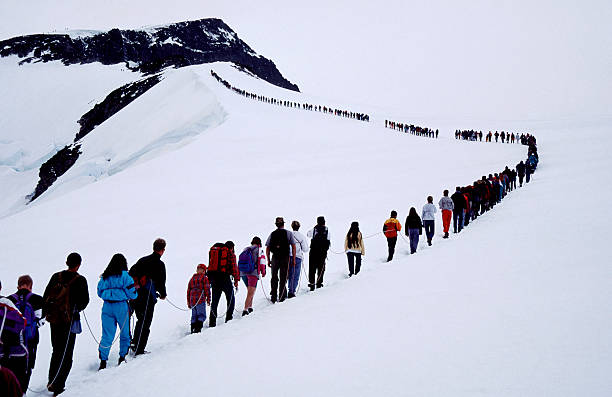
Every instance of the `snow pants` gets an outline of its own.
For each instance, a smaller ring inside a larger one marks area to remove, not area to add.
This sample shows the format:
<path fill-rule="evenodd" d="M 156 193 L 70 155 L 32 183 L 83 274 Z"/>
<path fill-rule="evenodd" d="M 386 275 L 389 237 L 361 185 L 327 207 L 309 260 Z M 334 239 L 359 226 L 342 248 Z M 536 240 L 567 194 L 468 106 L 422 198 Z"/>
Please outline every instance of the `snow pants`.
<path fill-rule="evenodd" d="M 327 257 L 327 252 L 317 252 L 311 249 L 309 256 L 309 286 L 312 290 L 315 286 L 318 288 L 323 286 L 323 278 L 325 271 L 325 261 Z"/>
<path fill-rule="evenodd" d="M 423 220 L 423 225 L 425 229 L 426 236 L 428 240 L 432 240 L 433 237 L 435 233 L 435 221 L 433 220 Z"/>
<path fill-rule="evenodd" d="M 127 301 L 110 302 L 112 301 L 105 301 L 102 310 L 102 335 L 99 347 L 99 355 L 101 360 L 108 360 L 110 349 L 114 339 L 118 325 L 120 336 L 120 348 L 119 352 L 120 356 L 126 356 L 128 352 L 130 344 L 130 336 L 129 307 Z"/>
<path fill-rule="evenodd" d="M 452 217 L 452 211 L 450 210 L 442 210 L 442 214 L 443 224 L 444 233 L 448 233 L 449 230 Z"/>
<path fill-rule="evenodd" d="M 417 250 L 419 239 L 419 229 L 409 229 L 408 232 L 409 232 L 410 248 L 411 254 L 416 252 Z"/>
<path fill-rule="evenodd" d="M 273 255 L 272 260 L 271 295 L 272 300 L 275 301 L 278 297 L 280 301 L 284 301 L 287 295 L 287 282 L 289 267 L 289 257 Z"/>
<path fill-rule="evenodd" d="M 136 300 L 132 301 L 137 320 L 135 326 L 132 344 L 136 354 L 144 354 L 150 333 L 150 329 L 154 314 L 155 305 L 157 301 L 146 287 L 141 287 L 138 293 L 138 297 Z"/>
<path fill-rule="evenodd" d="M 209 271 L 209 280 L 211 285 L 212 297 L 209 322 L 209 327 L 213 327 L 216 326 L 217 314 L 217 309 L 222 293 L 225 294 L 227 304 L 226 317 L 225 322 L 230 321 L 233 317 L 235 302 L 234 288 L 229 274 L 215 272 L 217 274 L 211 275 Z"/>
<path fill-rule="evenodd" d="M 72 367 L 73 358 L 73 354 L 76 338 L 76 334 L 71 332 L 72 324 L 68 323 L 59 323 L 55 324 L 50 324 L 51 334 L 52 354 L 49 368 L 48 381 L 48 385 L 52 386 L 54 390 L 59 391 L 65 389 L 65 383 Z"/>
<path fill-rule="evenodd" d="M 395 237 L 387 237 L 388 247 L 389 254 L 388 255 L 388 261 L 391 261 L 393 258 L 397 241 L 397 236 Z"/>
<path fill-rule="evenodd" d="M 453 213 L 453 220 L 454 232 L 456 233 L 461 231 L 463 227 L 463 214 L 464 210 L 460 209 L 462 210 L 454 210 Z"/>
<path fill-rule="evenodd" d="M 192 308 L 191 324 L 193 324 L 197 322 L 201 322 L 202 323 L 206 320 L 207 316 L 206 311 L 206 302 L 203 302 L 198 304 L 193 307 Z"/>
<path fill-rule="evenodd" d="M 362 255 L 359 253 L 347 252 L 348 265 L 349 269 L 349 274 L 358 274 L 360 270 L 361 266 Z M 355 267 L 355 263 L 356 261 L 356 265 Z"/>
<path fill-rule="evenodd" d="M 301 268 L 302 263 L 302 259 L 296 257 L 296 262 L 294 266 L 292 256 L 290 259 L 290 263 L 288 271 L 289 294 L 295 294 L 299 283 Z"/>

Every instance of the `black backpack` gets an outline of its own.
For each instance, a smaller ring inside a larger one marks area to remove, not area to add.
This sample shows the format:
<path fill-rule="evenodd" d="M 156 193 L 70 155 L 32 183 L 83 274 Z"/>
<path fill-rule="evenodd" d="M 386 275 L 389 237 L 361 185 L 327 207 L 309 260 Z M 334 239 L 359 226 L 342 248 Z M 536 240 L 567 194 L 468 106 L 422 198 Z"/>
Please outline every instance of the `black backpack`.
<path fill-rule="evenodd" d="M 287 230 L 283 229 L 278 229 L 271 233 L 269 247 L 271 252 L 276 256 L 280 256 L 287 257 L 289 256 L 289 241 L 287 233 Z"/>
<path fill-rule="evenodd" d="M 49 292 L 45 299 L 44 303 L 47 321 L 52 324 L 71 324 L 73 315 L 74 314 L 70 304 L 70 289 L 73 283 L 82 276 L 76 274 L 70 281 L 66 281 L 63 276 L 63 273 L 60 273 L 55 284 L 50 287 Z"/>
<path fill-rule="evenodd" d="M 311 245 L 310 249 L 314 251 L 322 253 L 326 253 L 330 246 L 330 242 L 328 238 L 328 230 L 325 226 L 317 225 L 313 231 L 313 236 L 311 241 Z"/>

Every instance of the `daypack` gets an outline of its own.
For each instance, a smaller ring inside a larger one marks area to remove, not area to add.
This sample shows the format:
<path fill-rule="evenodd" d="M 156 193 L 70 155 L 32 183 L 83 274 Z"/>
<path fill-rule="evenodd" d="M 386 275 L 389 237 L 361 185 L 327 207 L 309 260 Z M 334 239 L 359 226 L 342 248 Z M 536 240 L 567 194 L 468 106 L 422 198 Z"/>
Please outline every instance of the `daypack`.
<path fill-rule="evenodd" d="M 24 295 L 18 294 L 16 293 L 11 296 L 16 304 L 17 307 L 26 321 L 26 325 L 24 331 L 24 337 L 26 344 L 27 344 L 36 337 L 37 333 L 37 324 L 35 311 L 29 301 L 29 299 L 32 295 L 31 292 Z"/>
<path fill-rule="evenodd" d="M 326 253 L 330 246 L 330 242 L 328 239 L 328 229 L 324 226 L 317 225 L 314 229 L 310 247 L 312 251 L 317 251 L 322 253 Z"/>
<path fill-rule="evenodd" d="M 244 273 L 250 273 L 254 271 L 256 267 L 256 265 L 251 247 L 246 247 L 239 256 L 238 265 L 239 270 Z"/>
<path fill-rule="evenodd" d="M 209 252 L 209 263 L 208 272 L 220 271 L 218 272 L 228 273 L 228 259 L 230 252 L 228 248 L 222 243 L 216 243 L 211 248 Z"/>
<path fill-rule="evenodd" d="M 68 282 L 64 282 L 62 275 L 60 272 L 57 282 L 50 289 L 48 294 L 45 299 L 44 304 L 47 321 L 52 324 L 66 324 L 71 323 L 72 317 L 72 309 L 70 306 L 70 288 L 73 282 L 81 276 L 77 275 Z"/>
<path fill-rule="evenodd" d="M 10 355 L 21 353 L 23 352 L 23 332 L 27 322 L 18 310 L 4 303 L 0 303 L 0 345 L 1 343 L 0 355 L 1 357 L 2 352 L 7 353 Z"/>
<path fill-rule="evenodd" d="M 289 241 L 286 229 L 277 229 L 271 233 L 269 247 L 271 252 L 276 256 L 289 257 Z"/>

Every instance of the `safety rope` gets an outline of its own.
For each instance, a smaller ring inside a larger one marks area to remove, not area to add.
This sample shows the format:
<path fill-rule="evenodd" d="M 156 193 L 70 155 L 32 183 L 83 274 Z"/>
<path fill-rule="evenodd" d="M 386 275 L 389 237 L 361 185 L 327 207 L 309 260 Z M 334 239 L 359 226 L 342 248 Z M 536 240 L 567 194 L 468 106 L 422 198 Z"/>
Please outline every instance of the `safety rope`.
<path fill-rule="evenodd" d="M 100 348 L 105 349 L 109 349 L 119 340 L 122 331 L 128 321 L 130 317 L 129 306 L 128 309 L 127 315 L 125 319 L 120 327 L 120 331 L 109 346 L 103 346 L 101 345 L 101 341 L 96 338 L 88 321 L 85 311 L 83 311 L 83 315 L 88 329 L 90 333 L 90 334 L 94 340 L 99 346 Z"/>

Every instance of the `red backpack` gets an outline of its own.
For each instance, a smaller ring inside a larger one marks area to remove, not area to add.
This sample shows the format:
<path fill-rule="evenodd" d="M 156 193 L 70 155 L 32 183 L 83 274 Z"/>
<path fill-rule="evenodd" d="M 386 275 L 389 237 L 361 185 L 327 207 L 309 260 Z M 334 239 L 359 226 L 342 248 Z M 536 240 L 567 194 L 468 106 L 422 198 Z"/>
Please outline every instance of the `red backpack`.
<path fill-rule="evenodd" d="M 229 273 L 228 264 L 228 259 L 230 252 L 228 248 L 222 243 L 217 243 L 209 250 L 209 262 L 208 271 L 212 272 L 216 271 L 225 273 Z"/>

